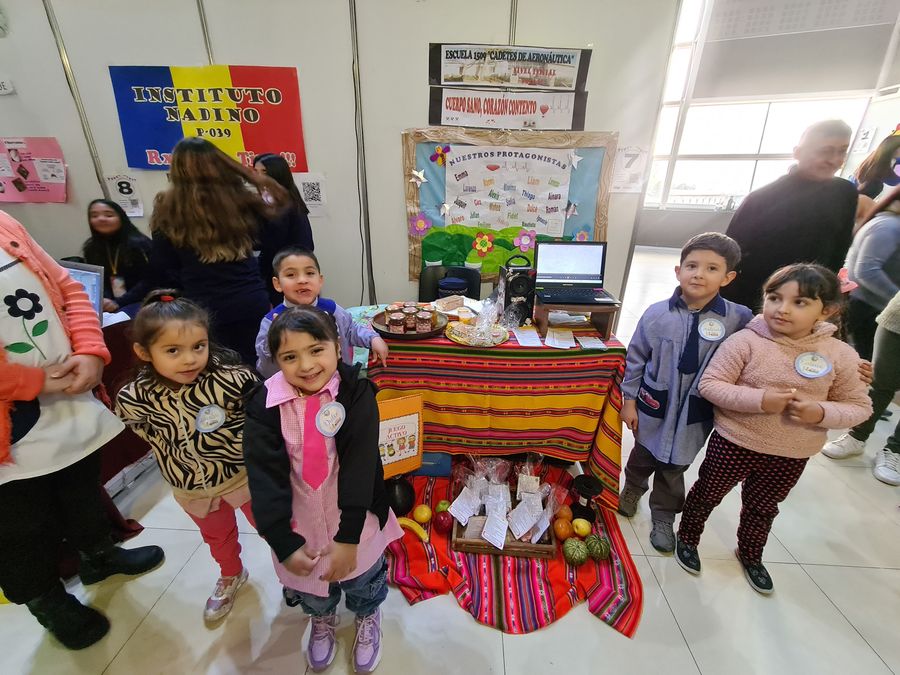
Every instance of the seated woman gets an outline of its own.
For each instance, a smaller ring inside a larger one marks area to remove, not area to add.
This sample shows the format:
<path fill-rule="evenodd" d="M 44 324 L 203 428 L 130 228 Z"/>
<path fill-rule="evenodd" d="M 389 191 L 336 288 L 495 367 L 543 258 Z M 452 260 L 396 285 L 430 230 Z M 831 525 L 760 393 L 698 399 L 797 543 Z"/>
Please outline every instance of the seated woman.
<path fill-rule="evenodd" d="M 104 311 L 116 311 L 121 307 L 140 301 L 147 290 L 141 282 L 148 264 L 152 243 L 150 238 L 139 231 L 119 205 L 107 199 L 95 199 L 88 206 L 88 219 L 91 235 L 83 244 L 83 256 L 86 263 L 104 267 Z"/>

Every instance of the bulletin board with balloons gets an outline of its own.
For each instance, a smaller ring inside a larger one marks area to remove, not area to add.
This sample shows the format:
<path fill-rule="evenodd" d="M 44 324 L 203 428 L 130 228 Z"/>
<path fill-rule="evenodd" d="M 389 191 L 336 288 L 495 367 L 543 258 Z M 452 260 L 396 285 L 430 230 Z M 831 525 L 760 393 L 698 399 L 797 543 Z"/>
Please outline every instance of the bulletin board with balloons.
<path fill-rule="evenodd" d="M 484 281 L 495 280 L 500 266 L 516 253 L 532 261 L 536 242 L 548 240 L 604 241 L 606 237 L 608 204 L 618 137 L 617 132 L 525 131 L 482 130 L 458 127 L 427 127 L 403 132 L 403 158 L 409 250 L 409 279 L 415 281 L 426 263 L 479 268 Z"/>

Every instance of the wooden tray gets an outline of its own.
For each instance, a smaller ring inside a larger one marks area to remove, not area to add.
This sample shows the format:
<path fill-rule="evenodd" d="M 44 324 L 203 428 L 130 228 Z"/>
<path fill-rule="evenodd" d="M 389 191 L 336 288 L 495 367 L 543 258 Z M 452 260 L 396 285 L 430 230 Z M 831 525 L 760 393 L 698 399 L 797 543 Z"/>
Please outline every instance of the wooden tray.
<path fill-rule="evenodd" d="M 454 520 L 451 544 L 453 550 L 458 552 L 497 555 L 507 555 L 515 557 L 550 559 L 555 558 L 557 553 L 556 539 L 551 525 L 536 544 L 525 541 L 520 541 L 513 538 L 512 532 L 507 529 L 505 545 L 502 551 L 480 537 L 487 516 L 472 516 L 466 526 L 462 526 L 458 521 Z"/>
<path fill-rule="evenodd" d="M 372 320 L 372 328 L 380 335 L 384 338 L 400 340 L 422 340 L 441 335 L 444 331 L 448 323 L 447 317 L 439 313 L 435 312 L 433 322 L 434 327 L 431 331 L 425 332 L 412 332 L 396 333 L 390 332 L 387 325 L 385 316 L 386 312 L 382 311 L 374 316 Z"/>

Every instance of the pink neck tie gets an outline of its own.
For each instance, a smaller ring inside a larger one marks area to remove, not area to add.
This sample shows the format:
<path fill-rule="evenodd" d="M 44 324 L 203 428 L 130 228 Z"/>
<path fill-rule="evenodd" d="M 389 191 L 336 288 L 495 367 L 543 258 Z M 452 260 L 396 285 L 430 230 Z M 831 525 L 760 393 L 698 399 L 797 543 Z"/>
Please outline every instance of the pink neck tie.
<path fill-rule="evenodd" d="M 318 489 L 324 481 L 328 473 L 328 463 L 327 450 L 324 436 L 318 429 L 316 425 L 316 419 L 321 407 L 320 395 L 316 395 L 306 398 L 306 408 L 304 417 L 303 440 L 302 479 L 314 489 Z"/>

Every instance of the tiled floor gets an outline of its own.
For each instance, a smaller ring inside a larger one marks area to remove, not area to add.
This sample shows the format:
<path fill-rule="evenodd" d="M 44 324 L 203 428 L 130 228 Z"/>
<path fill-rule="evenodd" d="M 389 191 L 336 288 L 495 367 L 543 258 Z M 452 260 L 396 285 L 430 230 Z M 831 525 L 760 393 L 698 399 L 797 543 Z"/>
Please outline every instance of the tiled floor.
<path fill-rule="evenodd" d="M 748 587 L 733 554 L 740 497 L 732 493 L 712 515 L 702 542 L 703 574 L 694 579 L 648 545 L 649 515 L 645 499 L 632 522 L 619 518 L 644 584 L 644 614 L 635 638 L 628 640 L 579 607 L 545 630 L 525 636 L 508 636 L 478 624 L 448 596 L 409 607 L 398 592 L 391 593 L 384 609 L 384 657 L 378 672 L 388 675 L 509 673 L 622 674 L 738 673 L 793 674 L 851 673 L 855 675 L 900 672 L 900 489 L 881 484 L 871 476 L 871 458 L 892 427 L 881 421 L 864 458 L 840 463 L 816 456 L 777 518 L 765 557 L 778 589 L 771 597 L 761 597 Z M 107 613 L 113 622 L 110 635 L 94 647 L 79 653 L 66 652 L 42 634 L 26 611 L 16 606 L 0 606 L 0 673 L 108 673 L 113 674 L 305 673 L 301 649 L 306 622 L 298 611 L 284 608 L 266 546 L 243 520 L 241 539 L 251 577 L 230 617 L 214 630 L 203 627 L 202 606 L 215 580 L 215 568 L 192 521 L 176 505 L 155 470 L 141 478 L 119 505 L 148 528 L 131 545 L 156 543 L 164 547 L 168 557 L 161 569 L 129 582 L 109 581 L 87 591 L 77 582 L 71 590 Z M 619 332 L 627 339 L 645 306 L 672 293 L 674 252 L 666 249 L 637 249 Z M 348 673 L 353 620 L 345 614 L 338 632 L 341 648 L 329 673 Z M 626 435 L 625 454 L 633 443 Z M 693 481 L 698 461 L 687 477 Z"/>

